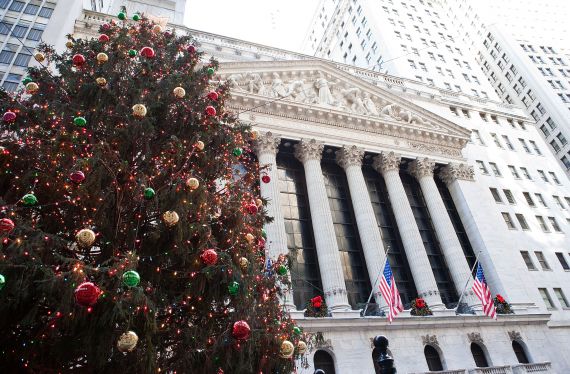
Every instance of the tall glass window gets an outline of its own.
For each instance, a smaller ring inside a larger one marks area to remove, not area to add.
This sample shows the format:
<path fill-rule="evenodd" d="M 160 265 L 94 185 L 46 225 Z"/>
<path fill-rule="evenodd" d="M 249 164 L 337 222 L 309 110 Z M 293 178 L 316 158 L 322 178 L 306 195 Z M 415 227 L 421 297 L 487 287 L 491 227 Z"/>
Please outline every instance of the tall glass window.
<path fill-rule="evenodd" d="M 370 279 L 368 274 L 354 214 L 347 179 L 344 170 L 332 159 L 325 157 L 322 163 L 323 174 L 333 221 L 338 247 L 340 252 L 348 298 L 349 302 L 353 308 L 357 307 L 359 303 L 365 303 L 369 296 L 371 289 Z"/>
<path fill-rule="evenodd" d="M 453 284 L 443 255 L 434 230 L 428 210 L 425 203 L 421 188 L 417 180 L 408 173 L 401 171 L 400 176 L 416 221 L 426 251 L 432 268 L 442 300 L 448 307 L 459 300 Z"/>
<path fill-rule="evenodd" d="M 383 177 L 370 166 L 365 164 L 363 171 L 367 185 L 370 197 L 382 238 L 384 247 L 388 252 L 388 256 L 390 263 L 401 297 L 403 303 L 408 309 L 412 300 L 417 296 L 417 292 L 409 266 L 393 212 L 386 187 Z"/>
<path fill-rule="evenodd" d="M 317 295 L 322 295 L 322 287 L 318 262 L 306 189 L 306 181 L 303 166 L 291 153 L 286 151 L 286 147 L 282 147 L 277 156 L 280 196 L 280 204 L 283 212 L 287 237 L 287 243 L 291 260 L 291 276 L 294 302 L 298 309 L 303 309 L 309 299 Z"/>

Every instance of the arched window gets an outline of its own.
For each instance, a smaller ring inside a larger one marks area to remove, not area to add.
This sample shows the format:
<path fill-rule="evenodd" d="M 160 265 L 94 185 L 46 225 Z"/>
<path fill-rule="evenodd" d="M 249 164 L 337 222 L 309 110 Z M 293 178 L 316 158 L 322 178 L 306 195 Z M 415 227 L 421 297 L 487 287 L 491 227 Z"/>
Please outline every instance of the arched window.
<path fill-rule="evenodd" d="M 523 347 L 520 343 L 516 341 L 512 341 L 512 347 L 519 363 L 530 363 L 530 361 Z"/>
<path fill-rule="evenodd" d="M 426 345 L 424 349 L 424 354 L 428 365 L 429 371 L 444 371 L 443 366 L 438 352 L 434 347 L 430 345 Z"/>
<path fill-rule="evenodd" d="M 334 363 L 332 356 L 327 352 L 323 350 L 318 350 L 314 356 L 314 366 L 315 370 L 319 369 L 323 370 L 327 374 L 336 374 L 335 370 Z"/>
<path fill-rule="evenodd" d="M 482 347 L 476 343 L 471 343 L 471 351 L 477 368 L 478 367 L 488 367 L 489 365 Z"/>

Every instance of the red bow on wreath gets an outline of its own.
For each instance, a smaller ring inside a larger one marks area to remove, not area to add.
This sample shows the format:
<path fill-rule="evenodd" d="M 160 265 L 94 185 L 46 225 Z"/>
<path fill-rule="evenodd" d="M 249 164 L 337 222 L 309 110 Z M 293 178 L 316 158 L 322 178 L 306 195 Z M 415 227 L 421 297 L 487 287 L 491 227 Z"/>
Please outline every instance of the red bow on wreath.
<path fill-rule="evenodd" d="M 416 307 L 420 309 L 425 307 L 426 305 L 425 301 L 422 298 L 418 298 L 414 301 L 416 301 Z"/>
<path fill-rule="evenodd" d="M 321 296 L 316 296 L 310 300 L 313 307 L 315 308 L 319 308 L 323 305 L 322 304 L 323 301 Z"/>
<path fill-rule="evenodd" d="M 496 297 L 498 302 L 503 303 L 505 302 L 505 299 L 499 294 L 497 294 Z"/>

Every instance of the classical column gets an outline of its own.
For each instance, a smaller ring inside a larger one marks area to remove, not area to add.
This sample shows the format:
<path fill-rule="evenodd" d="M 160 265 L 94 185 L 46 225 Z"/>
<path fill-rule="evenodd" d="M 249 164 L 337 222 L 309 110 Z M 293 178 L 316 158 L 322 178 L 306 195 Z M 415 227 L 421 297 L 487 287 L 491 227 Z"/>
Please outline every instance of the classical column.
<path fill-rule="evenodd" d="M 434 179 L 434 172 L 435 162 L 427 158 L 422 158 L 414 161 L 409 167 L 409 171 L 419 182 L 439 243 L 443 253 L 456 290 L 459 296 L 465 290 L 462 300 L 470 306 L 480 305 L 480 302 L 472 291 L 473 280 L 470 269 L 453 225 Z"/>
<path fill-rule="evenodd" d="M 490 213 L 497 210 L 484 196 L 489 191 L 483 191 L 478 184 L 474 183 L 474 168 L 465 164 L 451 163 L 440 172 L 439 176 L 446 184 L 476 255 L 479 254 L 479 260 L 483 265 L 486 278 L 493 294 L 499 293 L 503 295 L 508 295 L 498 275 L 501 270 L 496 268 L 496 264 L 490 259 L 489 252 L 502 253 L 503 249 L 508 246 L 509 256 L 511 248 L 507 244 L 498 227 L 505 227 L 499 215 Z M 476 209 L 470 209 L 468 200 L 474 202 Z M 523 294 L 520 299 L 527 299 Z M 506 273 L 509 269 L 503 269 Z"/>
<path fill-rule="evenodd" d="M 264 224 L 267 235 L 267 241 L 266 245 L 268 249 L 267 254 L 273 261 L 282 254 L 288 254 L 287 239 L 284 217 L 281 209 L 278 173 L 276 161 L 276 155 L 281 138 L 269 132 L 260 134 L 255 143 L 255 147 L 259 163 L 264 173 L 270 177 L 270 183 L 260 183 L 260 192 L 262 197 L 267 200 L 266 208 L 268 216 L 273 217 L 273 222 Z M 292 300 L 292 295 L 290 290 L 284 291 L 283 303 L 288 310 L 294 310 L 296 308 Z M 282 290 L 286 288 L 281 284 Z"/>
<path fill-rule="evenodd" d="M 337 162 L 345 171 L 347 177 L 351 199 L 368 271 L 376 303 L 380 305 L 385 305 L 384 301 L 379 290 L 379 280 L 378 275 L 383 271 L 383 267 L 386 256 L 382 240 L 364 177 L 362 171 L 362 161 L 364 154 L 364 150 L 355 146 L 350 147 L 344 147 L 336 152 L 336 158 Z"/>
<path fill-rule="evenodd" d="M 331 213 L 320 162 L 324 148 L 324 144 L 313 139 L 309 140 L 304 139 L 295 146 L 295 155 L 303 164 L 305 172 L 308 197 L 315 241 L 323 288 L 327 304 L 331 310 L 350 310 L 351 308 L 348 302 L 346 289 L 341 261 Z"/>
<path fill-rule="evenodd" d="M 383 175 L 394 214 L 410 267 L 416 288 L 418 292 L 418 296 L 424 298 L 430 307 L 435 310 L 446 308 L 441 300 L 440 294 L 437 285 L 425 248 L 403 185 L 399 175 L 399 169 L 401 160 L 400 156 L 391 153 L 383 153 L 375 158 L 373 165 L 376 170 Z"/>

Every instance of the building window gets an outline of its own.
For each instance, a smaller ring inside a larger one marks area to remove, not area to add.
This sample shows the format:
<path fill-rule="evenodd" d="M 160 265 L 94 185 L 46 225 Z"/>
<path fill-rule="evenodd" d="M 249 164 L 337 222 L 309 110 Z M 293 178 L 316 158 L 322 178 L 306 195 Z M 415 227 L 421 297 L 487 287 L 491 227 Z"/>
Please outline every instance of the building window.
<path fill-rule="evenodd" d="M 31 55 L 26 53 L 19 53 L 14 62 L 14 65 L 18 66 L 27 67 L 31 58 Z"/>
<path fill-rule="evenodd" d="M 555 152 L 558 153 L 561 149 L 556 140 L 554 139 L 549 143 Z"/>
<path fill-rule="evenodd" d="M 539 288 L 539 291 L 544 302 L 548 310 L 549 309 L 550 310 L 555 309 L 551 298 L 546 288 Z"/>
<path fill-rule="evenodd" d="M 531 180 L 532 180 L 532 178 L 529 173 L 526 167 L 520 167 L 520 169 L 525 177 L 526 179 Z"/>
<path fill-rule="evenodd" d="M 10 64 L 12 61 L 15 55 L 15 52 L 9 51 L 5 49 L 0 52 L 0 63 L 3 64 Z"/>
<path fill-rule="evenodd" d="M 570 266 L 568 264 L 565 258 L 563 253 L 559 252 L 556 252 L 556 255 L 561 265 L 564 270 L 570 270 Z"/>
<path fill-rule="evenodd" d="M 526 220 L 523 214 L 516 213 L 515 215 L 520 225 L 523 230 L 530 230 L 530 229 Z"/>
<path fill-rule="evenodd" d="M 553 198 L 556 203 L 559 207 L 560 208 L 564 210 L 565 208 L 562 202 L 562 201 L 559 196 L 553 195 Z"/>
<path fill-rule="evenodd" d="M 23 38 L 26 34 L 28 27 L 29 26 L 16 25 L 13 29 L 11 35 L 18 38 Z"/>
<path fill-rule="evenodd" d="M 554 292 L 562 307 L 565 308 L 569 308 L 569 305 L 567 300 L 561 288 L 553 288 Z"/>
<path fill-rule="evenodd" d="M 554 172 L 549 172 L 549 174 L 553 180 L 556 184 L 561 184 L 559 180 Z"/>
<path fill-rule="evenodd" d="M 27 39 L 29 40 L 38 41 L 40 40 L 43 33 L 43 30 L 35 29 L 37 28 L 32 28 L 29 33 Z"/>
<path fill-rule="evenodd" d="M 9 10 L 17 12 L 20 12 L 24 7 L 25 3 L 20 1 L 13 1 L 9 8 Z"/>
<path fill-rule="evenodd" d="M 534 150 L 537 154 L 538 155 L 542 155 L 542 153 L 539 148 L 536 142 L 532 140 L 529 140 L 529 144 L 530 143 Z"/>
<path fill-rule="evenodd" d="M 550 231 L 543 217 L 538 215 L 536 216 L 535 216 L 541 228 L 544 232 L 548 232 Z"/>
<path fill-rule="evenodd" d="M 546 121 L 546 122 L 550 127 L 553 131 L 556 127 L 557 129 L 557 124 L 549 117 Z"/>
<path fill-rule="evenodd" d="M 476 162 L 478 166 L 480 171 L 482 174 L 486 174 L 488 175 L 489 173 L 483 161 L 477 160 Z"/>
<path fill-rule="evenodd" d="M 508 165 L 508 167 L 512 174 L 515 179 L 520 179 L 520 175 L 519 175 L 517 170 L 515 166 L 511 165 Z"/>
<path fill-rule="evenodd" d="M 526 153 L 531 153 L 530 149 L 526 143 L 526 141 L 524 139 L 520 138 L 518 139 Z"/>
<path fill-rule="evenodd" d="M 45 3 L 47 4 L 43 7 L 41 9 L 38 15 L 41 17 L 48 18 L 50 18 L 54 10 L 55 6 L 55 4 L 49 3 Z"/>
<path fill-rule="evenodd" d="M 490 191 L 496 203 L 502 203 L 502 200 L 498 191 L 496 188 L 490 188 Z"/>
<path fill-rule="evenodd" d="M 510 140 L 507 135 L 502 135 L 504 141 L 507 146 L 510 150 L 514 150 L 514 147 L 510 141 Z"/>
<path fill-rule="evenodd" d="M 545 125 L 542 125 L 540 128 L 540 129 L 543 133 L 545 137 L 547 137 L 551 134 L 550 133 L 548 129 Z"/>
<path fill-rule="evenodd" d="M 25 9 L 24 12 L 25 14 L 36 15 L 40 7 L 37 5 L 32 4 L 28 4 Z"/>
<path fill-rule="evenodd" d="M 327 352 L 323 350 L 319 350 L 315 352 L 314 359 L 314 366 L 315 370 L 320 369 L 327 374 L 331 373 L 336 374 L 335 370 L 334 361 L 331 355 Z"/>
<path fill-rule="evenodd" d="M 494 142 L 497 147 L 502 148 L 503 148 L 503 147 L 498 138 L 497 134 L 493 133 L 490 134 L 493 139 Z"/>
<path fill-rule="evenodd" d="M 428 367 L 429 371 L 443 371 L 444 369 L 438 352 L 435 348 L 430 345 L 426 345 L 424 349 L 424 353 Z"/>
<path fill-rule="evenodd" d="M 557 138 L 560 142 L 562 146 L 565 146 L 567 143 L 567 141 L 562 133 L 560 133 L 556 136 Z"/>
<path fill-rule="evenodd" d="M 537 207 L 532 199 L 532 198 L 528 192 L 523 192 L 523 195 L 529 206 L 533 207 Z"/>
<path fill-rule="evenodd" d="M 540 251 L 536 251 L 534 252 L 536 257 L 543 270 L 551 270 L 551 269 L 546 260 L 542 252 Z"/>
<path fill-rule="evenodd" d="M 543 170 L 537 170 L 538 173 L 541 178 L 544 182 L 549 183 L 548 179 L 547 179 L 546 175 Z"/>
<path fill-rule="evenodd" d="M 528 269 L 529 270 L 533 271 L 537 270 L 537 269 L 532 260 L 528 251 L 522 251 L 520 252 L 526 265 Z"/>
<path fill-rule="evenodd" d="M 530 363 L 530 361 L 522 345 L 518 342 L 513 340 L 512 343 L 512 347 L 515 354 L 519 363 L 526 364 Z"/>
<path fill-rule="evenodd" d="M 513 222 L 509 213 L 505 212 L 501 212 L 501 214 L 506 224 L 509 229 L 516 229 L 516 228 Z"/>
<path fill-rule="evenodd" d="M 495 176 L 500 177 L 501 177 L 501 173 L 496 163 L 490 162 L 489 163 L 489 164 Z"/>
<path fill-rule="evenodd" d="M 471 349 L 472 355 L 474 359 L 476 367 L 488 367 L 489 365 L 487 359 L 483 350 L 481 346 L 476 343 L 471 343 Z"/>
<path fill-rule="evenodd" d="M 560 227 L 557 222 L 555 217 L 548 217 L 548 219 L 554 230 L 554 231 L 558 232 L 562 232 Z"/>
<path fill-rule="evenodd" d="M 506 197 L 508 202 L 511 204 L 516 204 L 515 198 L 514 197 L 511 191 L 507 189 L 503 189 L 503 191 Z"/>

